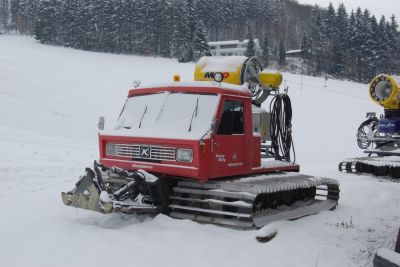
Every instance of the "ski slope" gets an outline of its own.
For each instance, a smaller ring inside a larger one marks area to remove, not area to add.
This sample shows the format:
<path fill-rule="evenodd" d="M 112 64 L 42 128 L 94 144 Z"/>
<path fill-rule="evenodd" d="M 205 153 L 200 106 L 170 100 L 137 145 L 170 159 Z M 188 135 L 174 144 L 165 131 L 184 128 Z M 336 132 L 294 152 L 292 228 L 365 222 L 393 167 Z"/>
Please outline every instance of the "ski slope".
<path fill-rule="evenodd" d="M 0 252 L 1 266 L 140 266 L 367 266 L 371 266 L 373 254 L 381 247 L 393 248 L 400 223 L 400 184 L 365 176 L 345 174 L 337 171 L 337 164 L 341 159 L 362 155 L 356 144 L 355 132 L 366 111 L 383 111 L 367 97 L 367 85 L 329 79 L 325 88 L 323 78 L 283 74 L 293 105 L 293 123 L 296 161 L 301 164 L 303 173 L 335 178 L 341 182 L 341 198 L 337 209 L 293 221 L 277 222 L 278 235 L 269 243 L 259 243 L 255 240 L 256 230 L 243 231 L 192 222 L 187 220 L 177 220 L 161 215 L 154 217 L 123 215 L 105 215 L 64 207 L 59 192 L 71 189 L 86 167 L 91 165 L 98 156 L 96 124 L 99 116 L 104 114 L 107 124 L 114 123 L 121 109 L 133 81 L 139 79 L 145 84 L 171 81 L 174 74 L 180 74 L 183 81 L 192 81 L 194 64 L 184 64 L 168 59 L 96 53 L 42 45 L 28 37 L 0 35 Z"/>

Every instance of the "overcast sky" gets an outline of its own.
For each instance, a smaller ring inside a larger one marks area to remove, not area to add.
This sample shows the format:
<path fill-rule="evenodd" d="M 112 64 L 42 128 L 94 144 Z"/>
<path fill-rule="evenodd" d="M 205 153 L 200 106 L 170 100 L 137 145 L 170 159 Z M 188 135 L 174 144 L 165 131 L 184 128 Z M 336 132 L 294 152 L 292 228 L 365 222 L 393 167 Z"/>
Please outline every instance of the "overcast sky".
<path fill-rule="evenodd" d="M 299 3 L 310 4 L 312 5 L 317 4 L 322 7 L 327 7 L 331 1 L 334 6 L 336 10 L 340 3 L 344 3 L 344 4 L 349 14 L 353 8 L 355 11 L 360 5 L 362 9 L 368 8 L 372 14 L 376 16 L 378 21 L 383 14 L 386 18 L 390 18 L 394 14 L 398 22 L 400 21 L 400 0 L 297 0 Z"/>

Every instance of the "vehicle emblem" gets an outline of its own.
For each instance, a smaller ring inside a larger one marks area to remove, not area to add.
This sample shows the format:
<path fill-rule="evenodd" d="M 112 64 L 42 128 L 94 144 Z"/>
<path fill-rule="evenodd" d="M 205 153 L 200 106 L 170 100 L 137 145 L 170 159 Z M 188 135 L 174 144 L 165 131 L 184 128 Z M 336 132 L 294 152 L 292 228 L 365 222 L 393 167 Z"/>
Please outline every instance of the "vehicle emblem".
<path fill-rule="evenodd" d="M 140 146 L 140 152 L 139 150 L 140 154 L 140 158 L 150 158 L 151 154 L 151 147 L 149 146 Z"/>

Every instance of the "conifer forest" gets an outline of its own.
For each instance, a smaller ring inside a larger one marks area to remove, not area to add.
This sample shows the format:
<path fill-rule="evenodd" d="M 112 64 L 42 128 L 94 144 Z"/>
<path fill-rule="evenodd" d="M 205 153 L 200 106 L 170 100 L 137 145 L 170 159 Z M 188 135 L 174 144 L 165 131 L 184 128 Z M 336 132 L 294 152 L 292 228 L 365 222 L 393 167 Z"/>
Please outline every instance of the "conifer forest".
<path fill-rule="evenodd" d="M 382 72 L 399 75 L 400 69 L 400 35 L 397 17 L 376 17 L 367 9 L 347 10 L 343 4 L 326 8 L 316 6 L 302 5 L 292 0 L 0 0 L 0 33 L 14 32 L 33 36 L 42 43 L 92 51 L 177 58 L 181 62 L 195 61 L 200 57 L 209 53 L 208 41 L 259 39 L 262 51 L 259 55 L 260 59 L 265 65 L 274 62 L 283 67 L 285 63 L 284 51 L 301 49 L 301 55 L 307 74 L 316 75 L 330 75 L 336 78 L 343 78 L 367 83 L 375 75 Z"/>

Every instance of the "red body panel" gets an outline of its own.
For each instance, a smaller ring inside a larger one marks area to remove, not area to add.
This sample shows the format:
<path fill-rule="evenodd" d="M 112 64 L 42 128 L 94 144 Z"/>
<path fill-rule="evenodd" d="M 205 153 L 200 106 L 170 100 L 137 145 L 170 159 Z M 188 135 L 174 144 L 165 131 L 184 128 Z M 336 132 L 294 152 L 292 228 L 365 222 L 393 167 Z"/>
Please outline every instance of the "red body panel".
<path fill-rule="evenodd" d="M 166 91 L 171 92 L 180 92 L 191 93 L 210 94 L 229 95 L 240 96 L 244 97 L 251 98 L 251 96 L 249 92 L 221 87 L 203 87 L 178 86 L 174 87 L 166 87 L 154 88 L 150 88 L 130 89 L 128 97 L 136 95 L 148 94 Z M 179 83 L 176 84 L 179 85 Z"/>
<path fill-rule="evenodd" d="M 100 162 L 106 166 L 110 167 L 114 166 L 129 170 L 135 170 L 142 169 L 163 176 L 170 176 L 198 180 L 203 183 L 209 180 L 223 177 L 247 175 L 258 173 L 263 173 L 283 171 L 299 171 L 299 166 L 295 164 L 261 166 L 260 149 L 260 137 L 253 136 L 252 121 L 252 100 L 250 94 L 243 91 L 228 89 L 221 87 L 162 87 L 160 88 L 134 89 L 129 92 L 130 96 L 154 93 L 162 91 L 204 93 L 220 94 L 221 98 L 215 118 L 220 118 L 223 111 L 223 104 L 225 100 L 238 101 L 243 102 L 244 106 L 244 133 L 235 135 L 220 135 L 213 133 L 203 140 L 187 140 L 156 138 L 121 136 L 99 135 Z M 147 145 L 192 149 L 193 153 L 193 158 L 192 162 L 184 162 L 161 160 L 156 162 L 152 161 L 123 157 L 109 156 L 105 153 L 107 143 Z"/>

